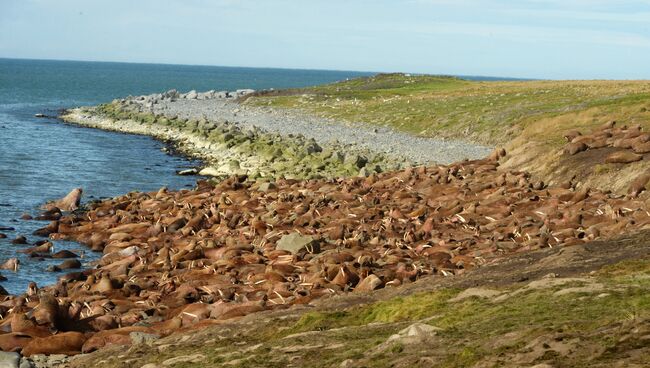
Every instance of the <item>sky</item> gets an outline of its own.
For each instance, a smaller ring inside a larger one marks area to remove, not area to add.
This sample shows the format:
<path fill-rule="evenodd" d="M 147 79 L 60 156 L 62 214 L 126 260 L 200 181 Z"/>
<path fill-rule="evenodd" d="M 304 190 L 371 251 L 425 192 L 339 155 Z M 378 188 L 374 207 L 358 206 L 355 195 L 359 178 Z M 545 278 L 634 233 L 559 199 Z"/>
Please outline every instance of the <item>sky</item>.
<path fill-rule="evenodd" d="M 0 0 L 0 57 L 21 58 L 158 63 L 422 73 L 552 79 L 650 79 L 650 0 L 309 0 Z"/>

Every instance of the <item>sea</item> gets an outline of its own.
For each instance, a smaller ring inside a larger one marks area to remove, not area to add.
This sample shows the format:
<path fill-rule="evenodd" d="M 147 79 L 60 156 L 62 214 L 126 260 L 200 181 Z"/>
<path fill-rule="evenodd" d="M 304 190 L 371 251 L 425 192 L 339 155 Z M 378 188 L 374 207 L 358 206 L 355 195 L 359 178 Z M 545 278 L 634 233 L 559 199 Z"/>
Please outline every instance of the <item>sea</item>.
<path fill-rule="evenodd" d="M 30 244 L 42 239 L 31 234 L 37 229 L 45 226 L 48 222 L 20 219 L 25 214 L 38 215 L 40 206 L 49 200 L 58 199 L 77 187 L 84 188 L 83 202 L 117 196 L 133 191 L 154 191 L 164 186 L 173 189 L 189 188 L 195 185 L 197 177 L 175 175 L 178 170 L 199 165 L 196 161 L 164 152 L 164 144 L 149 137 L 108 132 L 66 124 L 56 118 L 61 109 L 99 104 L 130 95 L 150 94 L 175 89 L 183 92 L 190 91 L 285 88 L 310 86 L 374 74 L 362 72 L 149 64 L 11 59 L 0 59 L 0 232 L 8 237 L 0 240 L 0 264 L 15 256 L 20 260 L 18 271 L 0 270 L 0 285 L 11 294 L 22 294 L 32 280 L 41 286 L 55 283 L 62 272 L 48 272 L 48 266 L 59 264 L 62 260 L 31 257 L 19 251 L 32 245 L 15 245 L 10 241 L 21 235 L 26 236 Z M 102 256 L 74 242 L 53 241 L 55 251 L 66 249 L 85 254 L 82 260 L 84 267 L 92 267 L 92 262 Z M 45 114 L 48 118 L 36 118 L 35 114 Z"/>

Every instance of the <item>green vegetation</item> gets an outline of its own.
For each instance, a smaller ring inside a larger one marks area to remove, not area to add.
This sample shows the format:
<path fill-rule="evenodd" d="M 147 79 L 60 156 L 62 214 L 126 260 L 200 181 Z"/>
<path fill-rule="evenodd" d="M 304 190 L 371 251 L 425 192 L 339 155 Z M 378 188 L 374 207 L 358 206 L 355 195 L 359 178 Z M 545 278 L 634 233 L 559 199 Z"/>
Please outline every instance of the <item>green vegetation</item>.
<path fill-rule="evenodd" d="M 579 117 L 574 123 L 566 125 L 562 128 L 587 127 L 613 117 L 618 121 L 647 123 L 650 116 L 647 111 L 650 106 L 650 83 L 638 81 L 544 81 L 472 82 L 449 77 L 423 76 L 414 76 L 402 74 L 381 74 L 373 77 L 361 78 L 317 87 L 281 91 L 250 98 L 247 103 L 289 108 L 300 108 L 319 115 L 343 120 L 388 126 L 411 133 L 424 136 L 439 136 L 466 139 L 500 146 L 520 135 L 525 129 L 545 120 L 554 120 L 564 116 Z M 547 135 L 543 140 L 561 142 L 561 130 L 554 134 L 555 126 L 544 124 Z M 586 112 L 590 119 L 579 115 Z"/>

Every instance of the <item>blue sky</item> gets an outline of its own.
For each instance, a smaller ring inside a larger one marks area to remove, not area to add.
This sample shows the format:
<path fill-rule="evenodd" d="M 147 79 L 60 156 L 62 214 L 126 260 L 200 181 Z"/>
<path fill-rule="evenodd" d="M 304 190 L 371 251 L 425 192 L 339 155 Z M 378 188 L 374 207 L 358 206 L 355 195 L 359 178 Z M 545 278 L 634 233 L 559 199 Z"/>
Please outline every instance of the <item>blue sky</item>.
<path fill-rule="evenodd" d="M 563 79 L 650 79 L 650 0 L 392 0 L 96 0 L 0 0 L 0 57 L 143 62 L 240 66 L 409 72 Z"/>

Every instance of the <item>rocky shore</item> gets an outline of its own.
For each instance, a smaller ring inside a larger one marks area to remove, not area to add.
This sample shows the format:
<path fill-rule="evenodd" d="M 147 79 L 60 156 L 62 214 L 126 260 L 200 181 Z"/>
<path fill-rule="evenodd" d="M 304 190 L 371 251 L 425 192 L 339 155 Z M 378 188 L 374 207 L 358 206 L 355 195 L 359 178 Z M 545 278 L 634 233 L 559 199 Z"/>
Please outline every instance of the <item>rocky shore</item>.
<path fill-rule="evenodd" d="M 110 345 L 128 345 L 144 339 L 156 339 L 178 331 L 194 329 L 257 312 L 309 304 L 340 293 L 366 293 L 380 288 L 397 287 L 424 277 L 450 277 L 514 253 L 552 247 L 565 247 L 648 227 L 650 220 L 644 201 L 572 186 L 549 187 L 524 173 L 497 170 L 506 152 L 499 150 L 484 160 L 459 162 L 448 166 L 424 166 L 354 178 L 306 180 L 280 179 L 274 182 L 252 182 L 244 176 L 233 176 L 215 185 L 202 180 L 194 190 L 134 193 L 90 205 L 87 211 L 69 214 L 53 221 L 37 233 L 56 239 L 76 240 L 104 254 L 94 269 L 64 274 L 57 284 L 38 290 L 35 285 L 22 296 L 7 296 L 0 306 L 2 316 L 0 346 L 3 351 L 22 351 L 23 355 L 87 353 Z"/>
<path fill-rule="evenodd" d="M 222 176 L 247 174 L 251 179 L 280 177 L 310 179 L 349 176 L 363 176 L 424 163 L 449 163 L 462 158 L 477 159 L 489 153 L 489 148 L 466 143 L 415 137 L 383 128 L 372 128 L 361 125 L 350 126 L 345 124 L 292 111 L 259 108 L 238 103 L 237 97 L 252 92 L 248 89 L 232 92 L 210 92 L 180 94 L 173 90 L 161 94 L 131 97 L 96 107 L 73 109 L 61 116 L 65 121 L 90 127 L 122 132 L 147 135 L 175 143 L 183 153 L 203 159 L 209 165 L 201 170 L 201 175 Z"/>

